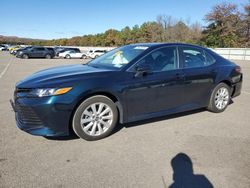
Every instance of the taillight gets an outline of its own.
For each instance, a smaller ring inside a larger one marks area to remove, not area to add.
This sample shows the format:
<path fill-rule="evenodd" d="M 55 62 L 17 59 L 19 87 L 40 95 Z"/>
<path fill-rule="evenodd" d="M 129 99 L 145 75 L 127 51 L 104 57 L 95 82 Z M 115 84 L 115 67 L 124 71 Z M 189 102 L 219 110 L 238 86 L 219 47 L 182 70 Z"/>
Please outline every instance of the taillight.
<path fill-rule="evenodd" d="M 235 69 L 236 72 L 241 73 L 241 67 L 240 66 L 236 66 Z"/>

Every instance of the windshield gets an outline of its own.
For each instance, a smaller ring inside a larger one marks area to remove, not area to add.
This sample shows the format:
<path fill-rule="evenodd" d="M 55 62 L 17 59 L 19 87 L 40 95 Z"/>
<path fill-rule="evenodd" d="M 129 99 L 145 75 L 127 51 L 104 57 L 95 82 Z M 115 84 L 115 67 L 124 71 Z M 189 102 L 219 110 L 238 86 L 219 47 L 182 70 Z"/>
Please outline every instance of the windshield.
<path fill-rule="evenodd" d="M 113 50 L 109 52 L 90 62 L 88 65 L 98 67 L 104 67 L 108 68 L 119 69 L 121 68 L 130 62 L 148 48 L 147 46 L 141 46 L 131 45 L 127 45 Z"/>

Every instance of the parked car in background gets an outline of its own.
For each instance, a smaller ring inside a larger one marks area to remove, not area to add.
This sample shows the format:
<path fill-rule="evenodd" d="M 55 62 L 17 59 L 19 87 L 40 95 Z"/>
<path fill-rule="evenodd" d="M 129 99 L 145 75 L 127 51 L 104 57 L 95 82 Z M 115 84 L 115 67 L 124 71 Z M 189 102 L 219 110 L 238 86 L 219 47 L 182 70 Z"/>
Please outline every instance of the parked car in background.
<path fill-rule="evenodd" d="M 106 53 L 108 51 L 104 50 L 89 50 L 91 51 L 87 52 L 87 56 L 90 58 L 94 59 Z"/>
<path fill-rule="evenodd" d="M 59 136 L 68 135 L 72 129 L 79 137 L 88 140 L 97 140 L 110 135 L 118 123 L 125 123 L 163 116 L 170 114 L 202 108 L 206 108 L 211 111 L 217 113 L 224 111 L 230 103 L 232 98 L 240 95 L 241 91 L 243 75 L 242 76 L 241 67 L 206 48 L 187 44 L 172 43 L 168 44 L 160 43 L 147 43 L 143 44 L 135 44 L 123 46 L 111 51 L 87 64 L 72 65 L 59 67 L 37 72 L 17 83 L 14 95 L 14 102 L 10 102 L 16 114 L 16 123 L 19 128 L 31 134 L 45 136 Z"/>
<path fill-rule="evenodd" d="M 70 51 L 67 51 L 59 53 L 58 57 L 59 55 L 59 57 L 68 59 L 75 58 L 80 58 L 85 59 L 87 58 L 86 54 L 81 52 L 77 52 L 73 50 L 68 50 Z"/>
<path fill-rule="evenodd" d="M 53 48 L 40 47 L 34 47 L 30 48 L 19 51 L 17 55 L 15 56 L 17 57 L 26 59 L 31 58 L 45 58 L 50 59 L 54 57 L 55 56 L 55 52 L 54 52 Z"/>
<path fill-rule="evenodd" d="M 7 47 L 6 46 L 1 44 L 0 47 L 0 51 L 6 51 L 7 49 Z"/>
<path fill-rule="evenodd" d="M 28 47 L 24 47 L 14 50 L 13 50 L 12 54 L 15 55 L 17 55 L 17 53 L 23 50 L 26 50 L 33 47 L 31 46 L 26 46 Z"/>
<path fill-rule="evenodd" d="M 79 48 L 64 48 L 56 51 L 56 56 L 60 55 L 59 54 L 59 53 L 63 53 L 63 52 L 72 50 L 78 53 L 80 53 L 81 52 Z"/>
<path fill-rule="evenodd" d="M 14 54 L 15 51 L 23 47 L 21 46 L 17 45 L 19 46 L 15 46 L 8 48 L 8 49 L 10 53 L 10 54 Z"/>

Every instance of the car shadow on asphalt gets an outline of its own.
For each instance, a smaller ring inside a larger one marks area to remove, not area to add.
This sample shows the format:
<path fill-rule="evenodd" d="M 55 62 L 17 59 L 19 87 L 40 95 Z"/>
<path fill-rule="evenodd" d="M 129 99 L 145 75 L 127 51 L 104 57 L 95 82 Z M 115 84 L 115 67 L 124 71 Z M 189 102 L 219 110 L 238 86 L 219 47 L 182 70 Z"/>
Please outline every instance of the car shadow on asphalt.
<path fill-rule="evenodd" d="M 60 141 L 67 141 L 71 140 L 80 139 L 77 135 L 72 132 L 69 132 L 71 133 L 67 136 L 55 136 L 51 137 L 49 136 L 45 136 L 43 137 L 49 140 Z"/>
<path fill-rule="evenodd" d="M 115 131 L 114 132 L 114 133 L 119 131 L 124 128 L 128 128 L 133 127 L 144 125 L 150 123 L 166 120 L 171 119 L 173 119 L 186 116 L 198 113 L 205 111 L 206 111 L 206 108 L 201 108 L 203 109 L 198 109 L 190 111 L 183 112 L 169 115 L 159 117 L 155 118 L 151 118 L 146 120 L 142 120 L 134 122 L 122 124 L 120 124 L 117 126 Z"/>
<path fill-rule="evenodd" d="M 179 113 L 165 116 L 160 117 L 156 118 L 153 118 L 145 120 L 138 121 L 130 123 L 121 124 L 119 123 L 115 128 L 111 135 L 112 135 L 118 132 L 124 128 L 128 128 L 138 126 L 146 125 L 146 124 L 155 122 L 160 121 L 171 119 L 172 119 L 189 115 L 201 112 L 206 111 L 206 109 L 197 109 L 199 110 L 195 110 L 184 112 Z M 80 138 L 72 131 L 74 130 L 70 130 L 70 135 L 66 136 L 55 136 L 51 137 L 45 136 L 44 138 L 48 139 L 49 140 L 62 141 L 66 141 L 78 139 Z"/>
<path fill-rule="evenodd" d="M 168 188 L 214 188 L 212 184 L 205 175 L 201 174 L 194 174 L 193 169 L 193 164 L 191 159 L 187 154 L 183 153 L 179 153 L 171 160 L 171 164 L 173 171 L 173 182 Z M 166 183 L 162 177 L 164 188 L 167 188 L 167 184 Z"/>
<path fill-rule="evenodd" d="M 142 120 L 129 123 L 121 124 L 119 123 L 115 128 L 111 135 L 112 135 L 118 132 L 124 128 L 127 128 L 139 126 L 146 125 L 146 124 L 161 121 L 171 119 L 173 119 L 190 115 L 206 111 L 208 110 L 206 108 L 202 108 L 200 109 L 199 109 L 173 114 L 168 115 L 155 118 L 151 118 L 146 120 Z M 79 139 L 79 137 L 72 131 L 74 130 L 70 130 L 70 135 L 66 136 L 50 137 L 43 137 L 49 140 L 61 141 L 65 141 Z M 230 104 L 234 103 L 233 102 L 231 99 Z"/>

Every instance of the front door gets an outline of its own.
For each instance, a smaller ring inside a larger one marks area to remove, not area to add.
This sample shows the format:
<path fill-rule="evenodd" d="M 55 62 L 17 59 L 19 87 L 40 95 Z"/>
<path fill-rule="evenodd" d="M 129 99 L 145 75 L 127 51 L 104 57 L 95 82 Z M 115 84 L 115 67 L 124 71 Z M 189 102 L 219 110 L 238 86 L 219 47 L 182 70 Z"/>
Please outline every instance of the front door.
<path fill-rule="evenodd" d="M 145 117 L 155 116 L 155 113 L 163 113 L 167 111 L 175 108 L 183 104 L 183 93 L 182 91 L 184 79 L 182 70 L 179 68 L 177 48 L 175 45 L 171 47 L 165 47 L 154 50 L 143 58 L 135 65 L 134 70 L 140 67 L 149 67 L 149 71 L 142 75 L 137 77 L 135 72 L 132 71 L 130 77 L 131 77 L 127 83 L 126 94 L 127 113 L 129 118 L 129 121 L 133 121 Z"/>

